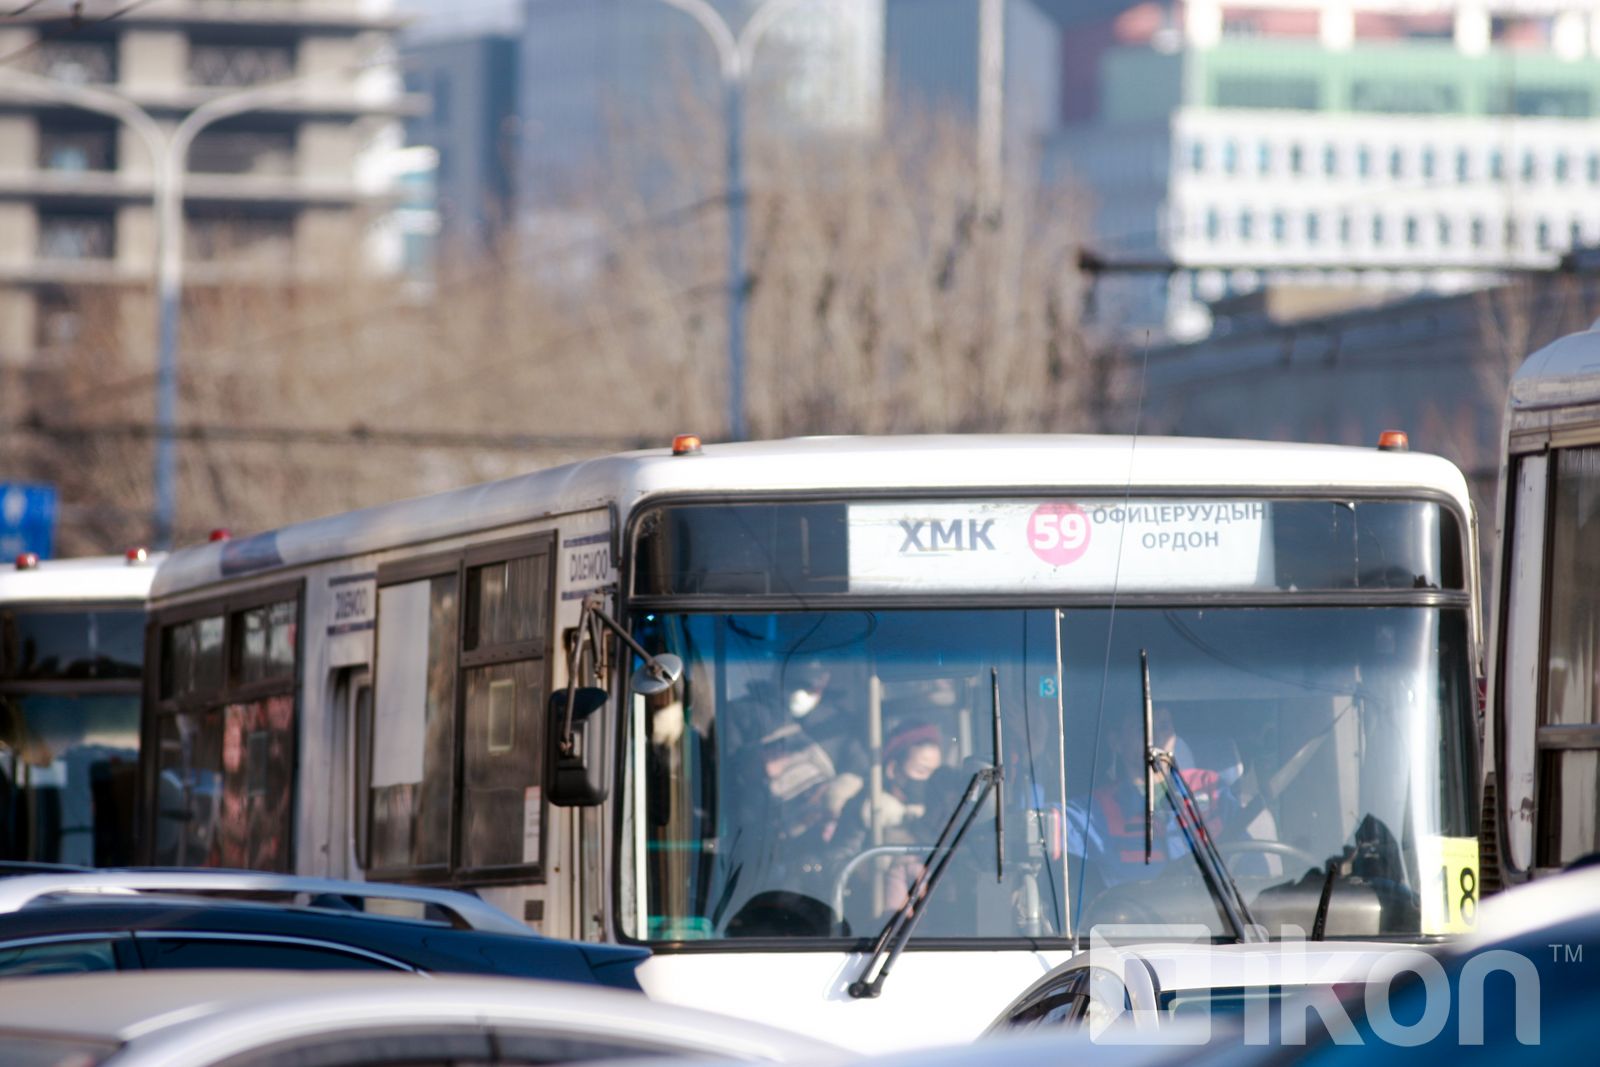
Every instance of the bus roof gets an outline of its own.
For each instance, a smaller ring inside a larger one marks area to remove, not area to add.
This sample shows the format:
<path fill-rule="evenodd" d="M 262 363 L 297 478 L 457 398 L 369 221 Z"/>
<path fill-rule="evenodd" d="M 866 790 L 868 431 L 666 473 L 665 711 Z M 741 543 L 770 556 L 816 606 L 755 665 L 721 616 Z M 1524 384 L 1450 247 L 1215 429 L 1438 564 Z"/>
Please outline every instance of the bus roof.
<path fill-rule="evenodd" d="M 1564 336 L 1537 350 L 1527 357 L 1513 377 L 1509 395 L 1509 406 L 1512 413 L 1600 401 L 1600 328 L 1599 320 L 1589 330 Z"/>
<path fill-rule="evenodd" d="M 137 601 L 142 603 L 148 596 L 161 556 L 153 555 L 142 562 L 133 562 L 121 556 L 107 556 L 43 560 L 26 569 L 19 569 L 9 560 L 0 565 L 0 603 L 28 602 L 32 603 Z"/>
<path fill-rule="evenodd" d="M 897 491 L 1023 493 L 1055 488 L 1096 492 L 1147 488 L 1205 490 L 1270 486 L 1313 493 L 1357 489 L 1376 491 L 1429 488 L 1452 496 L 1469 511 L 1466 481 L 1454 465 L 1438 456 L 1353 447 L 1212 439 L 1078 435 L 947 435 L 943 436 L 827 437 L 706 445 L 700 453 L 675 457 L 668 448 L 617 454 L 538 471 L 498 481 L 300 523 L 239 540 L 200 545 L 175 551 L 160 568 L 151 596 L 159 599 L 230 578 L 365 554 L 505 527 L 542 517 L 617 505 L 626 511 L 647 498 L 663 494 Z"/>

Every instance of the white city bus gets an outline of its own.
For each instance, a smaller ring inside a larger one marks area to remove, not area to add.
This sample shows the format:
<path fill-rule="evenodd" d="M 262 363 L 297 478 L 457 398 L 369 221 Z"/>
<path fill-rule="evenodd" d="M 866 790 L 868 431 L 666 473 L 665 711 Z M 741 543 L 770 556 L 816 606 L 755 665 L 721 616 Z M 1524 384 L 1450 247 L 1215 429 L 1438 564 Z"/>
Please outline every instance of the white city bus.
<path fill-rule="evenodd" d="M 28 552 L 0 569 L 0 861 L 123 866 L 135 860 L 140 693 L 145 599 L 155 572 L 154 561 L 138 548 L 124 556 L 41 561 Z"/>
<path fill-rule="evenodd" d="M 466 886 L 551 935 L 648 944 L 640 979 L 652 995 L 814 1032 L 861 1049 L 967 1039 L 1102 922 L 1202 923 L 1225 941 L 1239 935 L 1164 805 L 1147 817 L 1127 758 L 1148 692 L 1154 731 L 1190 783 L 1241 898 L 1268 932 L 1322 927 L 1328 936 L 1420 940 L 1458 928 L 1472 911 L 1440 890 L 1476 865 L 1475 538 L 1464 478 L 1444 459 L 1401 451 L 1216 441 L 1042 436 L 843 438 L 701 446 L 693 439 L 175 552 L 153 590 L 145 731 L 150 861 L 251 867 Z"/>
<path fill-rule="evenodd" d="M 1514 377 L 1508 397 L 1497 522 L 1497 591 L 1491 641 L 1486 806 L 1498 847 L 1498 873 L 1502 882 L 1514 883 L 1600 851 L 1600 555 L 1600 331 L 1592 329 L 1564 337 L 1530 355 Z"/>

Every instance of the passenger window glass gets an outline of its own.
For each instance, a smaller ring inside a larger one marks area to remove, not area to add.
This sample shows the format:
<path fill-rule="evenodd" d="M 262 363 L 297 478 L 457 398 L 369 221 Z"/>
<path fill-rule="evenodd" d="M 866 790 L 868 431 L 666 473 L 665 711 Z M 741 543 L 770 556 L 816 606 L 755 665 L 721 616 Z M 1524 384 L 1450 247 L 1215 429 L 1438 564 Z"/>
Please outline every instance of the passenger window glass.
<path fill-rule="evenodd" d="M 1080 1019 L 1084 990 L 1084 975 L 1080 972 L 1072 975 L 1063 982 L 1044 992 L 1013 1014 L 1006 1023 L 1009 1027 L 1015 1029 L 1025 1029 L 1062 1026 Z"/>
<path fill-rule="evenodd" d="M 542 762 L 538 757 L 544 727 L 543 662 L 521 661 L 470 670 L 467 677 L 463 805 L 463 866 L 470 868 L 514 866 L 540 863 L 542 840 Z"/>
<path fill-rule="evenodd" d="M 294 746 L 292 696 L 278 696 L 203 713 L 183 713 L 162 717 L 158 731 L 157 834 L 155 854 L 158 864 L 222 866 L 285 872 L 292 866 L 289 836 Z"/>
<path fill-rule="evenodd" d="M 0 946 L 0 977 L 8 977 L 112 971 L 117 969 L 113 939 L 99 940 L 76 940 L 25 945 L 12 948 Z"/>
<path fill-rule="evenodd" d="M 163 634 L 160 691 L 163 699 L 178 699 L 220 690 L 223 680 L 223 620 L 220 616 L 190 621 L 166 628 Z"/>
<path fill-rule="evenodd" d="M 100 866 L 125 865 L 136 861 L 130 850 L 137 793 L 140 701 L 137 693 L 93 695 L 30 692 L 11 694 L 0 692 L 0 857 Z"/>
<path fill-rule="evenodd" d="M 246 685 L 282 678 L 293 673 L 296 630 L 294 601 L 284 601 L 239 613 L 236 617 L 234 629 L 233 667 L 235 684 Z"/>
<path fill-rule="evenodd" d="M 381 870 L 445 865 L 449 863 L 458 621 L 457 577 L 451 575 L 386 586 L 379 590 L 377 672 L 372 730 L 371 781 L 372 867 Z"/>
<path fill-rule="evenodd" d="M 159 865 L 196 866 L 208 864 L 220 810 L 222 766 L 220 712 L 171 714 L 158 719 L 156 802 L 156 831 L 153 852 L 154 862 Z"/>
<path fill-rule="evenodd" d="M 22 681 L 137 678 L 142 668 L 143 612 L 79 610 L 53 611 L 7 609 L 0 612 L 0 681 Z"/>
<path fill-rule="evenodd" d="M 151 969 L 220 969 L 355 970 L 390 971 L 404 969 L 369 957 L 318 946 L 230 938 L 206 939 L 174 938 L 140 938 L 138 942 L 144 966 Z"/>
<path fill-rule="evenodd" d="M 1600 724 L 1600 647 L 1594 636 L 1600 629 L 1600 447 L 1564 449 L 1556 454 L 1551 546 L 1548 573 L 1559 578 L 1549 582 L 1547 685 L 1542 720 L 1545 725 L 1568 727 Z M 1586 745 L 1576 749 L 1542 751 L 1539 758 L 1540 820 L 1537 865 L 1562 866 L 1600 847 L 1600 831 L 1595 830 L 1600 807 L 1595 798 L 1600 753 Z"/>
<path fill-rule="evenodd" d="M 464 649 L 469 652 L 492 646 L 544 641 L 544 611 L 548 574 L 547 556 L 537 555 L 471 568 L 467 571 L 468 591 L 468 627 Z"/>

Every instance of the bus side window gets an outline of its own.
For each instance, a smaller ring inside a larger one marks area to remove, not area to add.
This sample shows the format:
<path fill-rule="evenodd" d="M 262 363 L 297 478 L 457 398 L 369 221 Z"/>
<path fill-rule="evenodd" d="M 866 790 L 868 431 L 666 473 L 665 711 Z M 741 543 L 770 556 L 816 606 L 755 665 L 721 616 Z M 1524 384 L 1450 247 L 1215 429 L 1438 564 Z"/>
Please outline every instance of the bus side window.
<path fill-rule="evenodd" d="M 292 805 L 295 758 L 295 694 L 299 604 L 297 591 L 256 594 L 242 606 L 224 602 L 219 613 L 160 625 L 160 660 L 156 686 L 153 802 L 156 810 L 151 859 L 161 865 L 209 865 L 276 871 L 292 869 Z"/>
<path fill-rule="evenodd" d="M 380 875 L 400 877 L 426 870 L 466 874 L 522 870 L 535 880 L 542 875 L 544 824 L 542 741 L 552 639 L 549 595 L 554 586 L 552 540 L 545 536 L 470 548 L 466 552 L 396 563 L 379 571 L 376 661 L 366 776 L 369 868 Z"/>

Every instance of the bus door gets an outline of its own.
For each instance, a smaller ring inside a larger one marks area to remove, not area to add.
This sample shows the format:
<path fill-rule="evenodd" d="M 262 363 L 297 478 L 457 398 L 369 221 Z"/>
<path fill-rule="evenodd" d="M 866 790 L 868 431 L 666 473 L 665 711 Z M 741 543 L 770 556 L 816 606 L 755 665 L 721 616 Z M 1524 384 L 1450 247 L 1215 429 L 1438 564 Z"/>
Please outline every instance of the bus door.
<path fill-rule="evenodd" d="M 362 868 L 361 857 L 365 856 L 368 828 L 370 764 L 360 756 L 369 750 L 372 726 L 373 690 L 370 671 L 363 666 L 340 669 L 334 674 L 332 707 L 335 711 L 335 727 L 331 732 L 334 749 L 331 764 L 344 769 L 345 788 L 334 790 L 330 798 L 328 840 L 342 844 L 331 849 L 329 877 L 349 878 Z"/>

